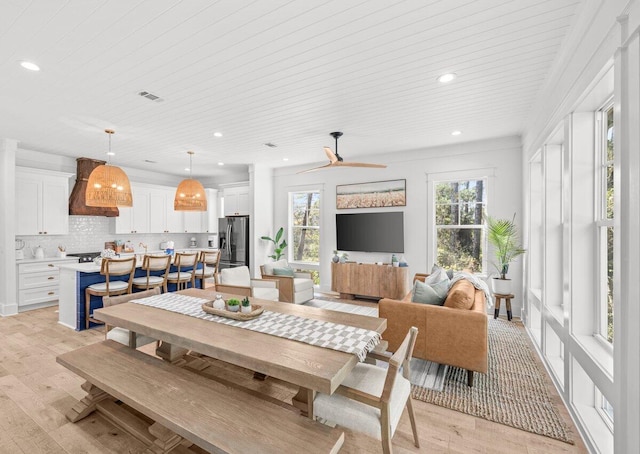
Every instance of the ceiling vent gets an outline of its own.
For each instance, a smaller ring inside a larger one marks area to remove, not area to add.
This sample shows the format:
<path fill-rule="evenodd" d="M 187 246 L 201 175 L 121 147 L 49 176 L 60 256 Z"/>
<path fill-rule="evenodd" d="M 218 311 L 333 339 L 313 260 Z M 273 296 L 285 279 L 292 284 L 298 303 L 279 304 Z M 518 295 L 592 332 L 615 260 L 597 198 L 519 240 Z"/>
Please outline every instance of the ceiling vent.
<path fill-rule="evenodd" d="M 140 91 L 142 92 L 138 92 L 138 95 L 155 102 L 161 102 L 165 100 L 163 99 L 158 96 L 146 91 Z"/>

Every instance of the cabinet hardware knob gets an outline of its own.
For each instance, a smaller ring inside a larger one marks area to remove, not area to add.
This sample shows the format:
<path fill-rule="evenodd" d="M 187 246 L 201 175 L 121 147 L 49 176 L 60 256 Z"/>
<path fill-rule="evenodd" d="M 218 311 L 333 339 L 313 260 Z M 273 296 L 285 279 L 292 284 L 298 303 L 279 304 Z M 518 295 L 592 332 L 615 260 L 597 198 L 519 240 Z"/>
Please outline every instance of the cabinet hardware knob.
<path fill-rule="evenodd" d="M 52 291 L 51 291 L 47 293 L 49 294 L 47 295 L 53 295 L 56 293 Z"/>
<path fill-rule="evenodd" d="M 54 265 L 52 264 L 48 264 L 48 267 L 54 267 Z"/>
<path fill-rule="evenodd" d="M 51 276 L 50 276 L 46 279 L 51 280 L 55 279 L 55 277 Z"/>

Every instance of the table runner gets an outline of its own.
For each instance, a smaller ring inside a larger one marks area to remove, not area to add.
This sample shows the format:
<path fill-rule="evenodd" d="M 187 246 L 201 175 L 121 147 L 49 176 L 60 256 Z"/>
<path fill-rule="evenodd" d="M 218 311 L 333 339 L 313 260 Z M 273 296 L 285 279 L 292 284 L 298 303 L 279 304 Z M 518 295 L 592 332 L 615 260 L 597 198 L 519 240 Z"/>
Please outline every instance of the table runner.
<path fill-rule="evenodd" d="M 202 304 L 211 300 L 173 293 L 167 293 L 130 301 L 133 303 L 145 305 L 224 324 L 285 338 L 317 346 L 354 354 L 358 357 L 359 361 L 364 361 L 366 354 L 374 348 L 380 341 L 381 335 L 375 331 L 336 323 L 305 318 L 300 316 L 269 311 L 265 310 L 259 317 L 246 321 L 239 321 L 207 313 L 201 308 Z"/>

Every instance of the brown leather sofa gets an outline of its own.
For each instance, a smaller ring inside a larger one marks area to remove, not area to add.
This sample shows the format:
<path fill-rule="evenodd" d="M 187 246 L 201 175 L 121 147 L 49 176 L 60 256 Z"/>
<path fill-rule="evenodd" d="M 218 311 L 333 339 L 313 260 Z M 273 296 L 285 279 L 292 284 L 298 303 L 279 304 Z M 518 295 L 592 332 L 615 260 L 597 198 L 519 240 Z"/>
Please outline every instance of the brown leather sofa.
<path fill-rule="evenodd" d="M 449 290 L 444 306 L 430 305 L 411 302 L 411 292 L 401 300 L 383 299 L 379 300 L 379 316 L 387 319 L 387 328 L 382 336 L 389 344 L 389 350 L 393 352 L 397 349 L 410 328 L 414 325 L 419 329 L 413 356 L 443 364 L 468 369 L 468 386 L 473 385 L 473 371 L 486 373 L 488 365 L 488 319 L 486 311 L 486 299 L 483 291 L 477 289 L 468 281 L 463 279 L 454 283 Z M 414 279 L 423 281 L 427 275 L 417 274 Z M 472 305 L 470 309 L 460 307 Z M 461 299 L 467 302 L 460 304 Z"/>

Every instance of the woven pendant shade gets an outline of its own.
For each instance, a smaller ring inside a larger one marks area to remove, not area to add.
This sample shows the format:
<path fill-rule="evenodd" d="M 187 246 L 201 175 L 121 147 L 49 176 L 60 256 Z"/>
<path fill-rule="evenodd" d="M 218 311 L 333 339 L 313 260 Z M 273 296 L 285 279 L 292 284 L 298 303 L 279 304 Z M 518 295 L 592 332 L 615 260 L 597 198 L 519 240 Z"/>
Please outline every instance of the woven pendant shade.
<path fill-rule="evenodd" d="M 86 193 L 86 205 L 96 207 L 132 207 L 132 194 L 129 180 L 125 172 L 117 166 L 113 166 L 109 164 L 102 164 L 93 169 L 88 179 Z M 104 130 L 109 136 L 109 156 L 111 156 L 111 136 L 115 132 L 110 129 Z"/>
<path fill-rule="evenodd" d="M 204 188 L 198 180 L 192 179 L 184 179 L 179 185 L 176 191 L 174 202 L 174 209 L 177 211 L 207 211 L 207 200 Z"/>
<path fill-rule="evenodd" d="M 174 211 L 207 211 L 207 203 L 206 194 L 203 185 L 197 180 L 190 178 L 182 181 L 177 187 L 174 202 Z M 191 161 L 193 152 L 189 150 L 190 160 L 189 170 L 191 174 L 192 165 Z"/>
<path fill-rule="evenodd" d="M 123 170 L 116 166 L 105 164 L 95 168 L 90 175 L 88 180 L 86 192 L 86 203 L 88 206 L 101 207 L 132 207 L 132 195 L 130 183 L 126 174 Z"/>

